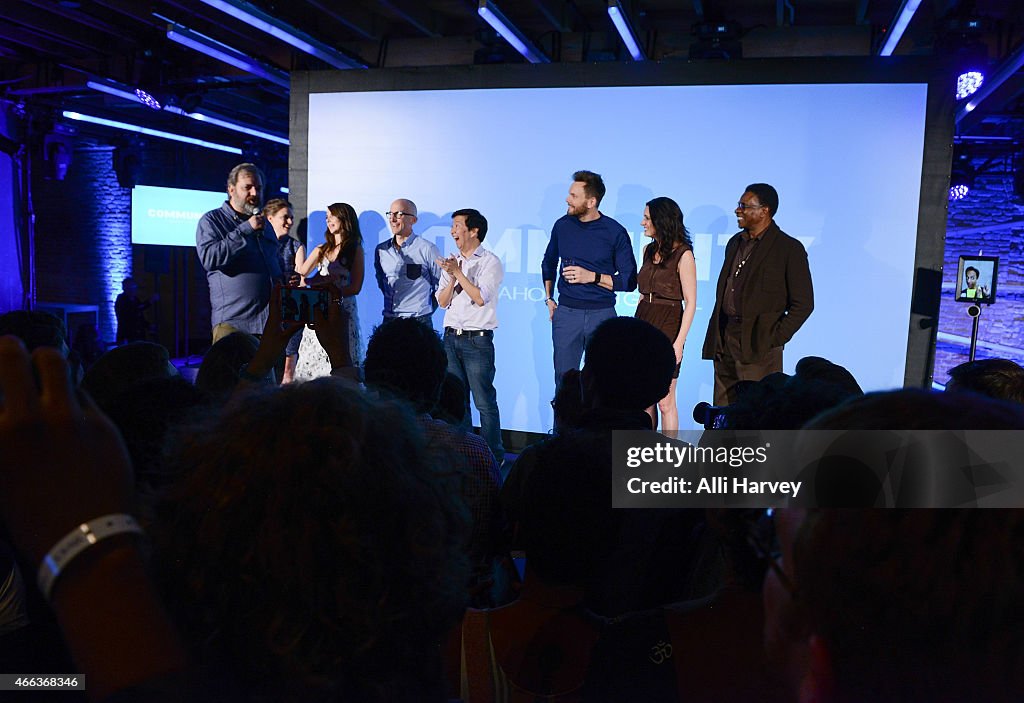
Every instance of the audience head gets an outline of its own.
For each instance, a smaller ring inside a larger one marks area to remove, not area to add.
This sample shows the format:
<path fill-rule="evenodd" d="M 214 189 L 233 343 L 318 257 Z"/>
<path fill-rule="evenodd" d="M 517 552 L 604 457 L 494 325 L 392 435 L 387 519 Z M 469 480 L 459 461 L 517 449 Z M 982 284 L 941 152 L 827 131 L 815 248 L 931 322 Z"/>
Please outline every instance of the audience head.
<path fill-rule="evenodd" d="M 803 699 L 842 703 L 858 701 L 1016 701 L 1024 697 L 1024 640 L 1020 636 L 1024 581 L 1024 511 L 1014 510 L 812 510 L 804 517 L 801 511 L 776 512 L 784 578 L 770 571 L 765 581 L 766 641 L 769 653 Z"/>
<path fill-rule="evenodd" d="M 412 318 L 396 318 L 385 322 L 376 329 L 368 342 L 364 364 L 365 384 L 397 395 L 411 402 L 418 412 L 430 413 L 437 403 L 447 370 L 447 356 L 440 338 L 433 329 Z"/>
<path fill-rule="evenodd" d="M 131 295 L 136 293 L 138 289 L 137 283 L 135 281 L 132 277 L 128 277 L 122 280 L 122 291 Z"/>
<path fill-rule="evenodd" d="M 234 332 L 220 339 L 213 344 L 202 360 L 195 379 L 195 386 L 216 400 L 226 400 L 233 392 L 239 381 L 241 368 L 252 361 L 259 346 L 259 341 L 255 336 L 241 332 Z"/>
<path fill-rule="evenodd" d="M 595 442 L 593 436 L 585 433 L 569 432 L 542 443 L 537 451 L 535 469 L 529 473 L 524 489 L 518 528 L 521 541 L 527 555 L 527 573 L 536 575 L 549 584 L 587 586 L 603 567 L 616 542 L 621 513 L 611 508 L 612 475 L 611 456 L 605 443 Z"/>
<path fill-rule="evenodd" d="M 69 350 L 67 343 L 67 333 L 63 320 L 49 313 L 38 311 L 18 310 L 8 312 L 0 315 L 0 335 L 12 335 L 19 338 L 29 351 L 42 346 L 59 349 L 66 357 Z"/>
<path fill-rule="evenodd" d="M 316 699 L 296 691 L 333 691 L 337 700 L 410 700 L 435 680 L 437 643 L 462 614 L 468 571 L 463 549 L 468 520 L 453 474 L 428 450 L 416 419 L 402 403 L 371 399 L 333 378 L 300 384 L 254 387 L 242 401 L 229 405 L 212 426 L 199 428 L 174 461 L 185 480 L 161 509 L 161 527 L 155 537 L 167 598 L 202 656 L 273 697 L 283 689 L 295 700 Z"/>
<path fill-rule="evenodd" d="M 86 372 L 80 386 L 88 392 L 100 407 L 104 408 L 123 393 L 133 390 L 138 384 L 154 379 L 179 376 L 177 369 L 171 364 L 167 349 L 156 343 L 138 341 L 114 348 L 101 355 Z"/>
<path fill-rule="evenodd" d="M 950 379 L 945 388 L 946 392 L 958 392 L 967 391 L 1002 400 L 1024 403 L 1024 368 L 1009 359 L 985 359 L 961 364 L 949 370 Z"/>
<path fill-rule="evenodd" d="M 103 410 L 119 430 L 127 448 L 134 468 L 136 491 L 147 513 L 143 516 L 148 520 L 150 510 L 156 498 L 177 481 L 177 476 L 167 470 L 165 459 L 170 439 L 177 429 L 207 414 L 208 395 L 180 376 L 154 378 L 141 382 L 107 402 Z"/>
<path fill-rule="evenodd" d="M 795 369 L 797 377 L 807 381 L 817 381 L 832 384 L 845 391 L 847 396 L 862 395 L 863 391 L 851 372 L 846 368 L 821 357 L 807 356 L 798 361 Z"/>
<path fill-rule="evenodd" d="M 585 407 L 600 407 L 619 410 L 643 410 L 653 405 L 667 394 L 675 367 L 675 354 L 667 337 L 659 330 L 646 322 L 632 317 L 616 317 L 603 322 L 595 331 L 586 348 L 585 363 L 582 373 L 583 402 Z"/>
<path fill-rule="evenodd" d="M 445 376 L 441 390 L 439 400 L 432 414 L 434 418 L 458 427 L 465 419 L 467 410 L 466 404 L 467 396 L 466 386 L 460 378 L 449 372 Z"/>
<path fill-rule="evenodd" d="M 974 394 L 938 393 L 920 389 L 904 389 L 872 393 L 850 399 L 841 405 L 820 415 L 806 425 L 806 429 L 857 430 L 892 430 L 1024 429 L 1024 408 L 1014 403 L 999 401 Z"/>
<path fill-rule="evenodd" d="M 581 383 L 581 372 L 577 369 L 571 369 L 562 376 L 551 403 L 554 416 L 554 429 L 557 433 L 581 427 L 581 418 L 584 409 L 583 405 Z"/>

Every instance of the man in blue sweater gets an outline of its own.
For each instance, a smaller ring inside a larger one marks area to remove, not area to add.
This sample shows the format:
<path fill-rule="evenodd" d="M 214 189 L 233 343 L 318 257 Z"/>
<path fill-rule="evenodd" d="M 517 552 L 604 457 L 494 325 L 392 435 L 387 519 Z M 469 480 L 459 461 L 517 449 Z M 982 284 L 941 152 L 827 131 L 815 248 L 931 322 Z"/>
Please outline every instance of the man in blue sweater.
<path fill-rule="evenodd" d="M 567 199 L 567 214 L 555 222 L 542 262 L 542 275 L 547 296 L 546 301 L 552 326 L 553 350 L 556 388 L 564 372 L 578 368 L 586 345 L 594 331 L 602 322 L 615 316 L 615 291 L 635 291 L 637 284 L 637 266 L 628 234 L 617 221 L 600 213 L 598 207 L 606 191 L 601 175 L 588 171 L 576 171 Z M 558 284 L 558 301 L 553 297 L 556 277 Z M 561 276 L 557 276 L 560 262 Z"/>

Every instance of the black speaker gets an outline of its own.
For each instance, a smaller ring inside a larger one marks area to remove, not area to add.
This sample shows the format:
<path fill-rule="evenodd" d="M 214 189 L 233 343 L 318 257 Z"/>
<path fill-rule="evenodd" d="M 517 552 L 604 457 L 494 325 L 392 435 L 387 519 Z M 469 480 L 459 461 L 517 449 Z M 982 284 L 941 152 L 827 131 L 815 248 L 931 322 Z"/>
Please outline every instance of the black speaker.
<path fill-rule="evenodd" d="M 141 152 L 134 147 L 128 147 L 120 146 L 115 149 L 113 163 L 119 185 L 123 188 L 133 188 L 138 182 L 141 171 Z"/>

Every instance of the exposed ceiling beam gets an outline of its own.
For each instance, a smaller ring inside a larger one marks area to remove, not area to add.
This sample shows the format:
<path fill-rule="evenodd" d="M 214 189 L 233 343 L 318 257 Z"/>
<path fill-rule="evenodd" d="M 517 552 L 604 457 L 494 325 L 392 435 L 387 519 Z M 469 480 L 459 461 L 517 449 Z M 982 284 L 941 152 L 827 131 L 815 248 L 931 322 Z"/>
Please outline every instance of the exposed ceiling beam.
<path fill-rule="evenodd" d="M 356 7 L 351 3 L 344 3 L 344 13 L 340 13 L 319 0 L 306 0 L 307 4 L 329 16 L 355 33 L 362 39 L 377 41 L 380 37 L 380 33 L 374 29 L 374 15 L 369 11 Z M 340 3 L 334 2 L 330 4 L 337 6 Z"/>
<path fill-rule="evenodd" d="M 70 56 L 77 59 L 87 58 L 92 53 L 88 48 L 66 41 L 49 37 L 24 27 L 16 27 L 0 21 L 0 39 L 13 46 L 20 46 L 47 56 L 59 58 Z"/>
<path fill-rule="evenodd" d="M 54 42 L 88 50 L 95 53 L 106 54 L 113 53 L 124 47 L 121 42 L 111 42 L 109 38 L 97 34 L 94 28 L 83 27 L 74 21 L 62 22 L 55 18 L 52 13 L 38 7 L 8 2 L 0 2 L 0 19 L 32 33 L 39 37 L 46 38 Z M 105 33 L 117 36 L 117 31 L 113 30 Z"/>
<path fill-rule="evenodd" d="M 419 0 L 379 0 L 380 5 L 398 15 L 405 22 L 427 37 L 438 38 L 442 36 L 438 30 L 436 15 L 423 7 Z"/>
<path fill-rule="evenodd" d="M 565 21 L 564 2 L 555 3 L 550 0 L 533 0 L 533 4 L 556 30 L 563 33 L 572 31 L 568 23 Z"/>

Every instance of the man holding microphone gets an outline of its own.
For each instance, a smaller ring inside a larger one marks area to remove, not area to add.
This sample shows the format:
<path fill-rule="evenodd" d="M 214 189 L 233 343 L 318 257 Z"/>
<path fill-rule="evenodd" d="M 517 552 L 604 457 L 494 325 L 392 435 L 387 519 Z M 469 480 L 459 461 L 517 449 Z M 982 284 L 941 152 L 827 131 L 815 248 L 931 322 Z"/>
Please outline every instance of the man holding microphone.
<path fill-rule="evenodd" d="M 206 271 L 210 294 L 213 343 L 237 330 L 260 336 L 266 323 L 273 284 L 281 279 L 281 270 L 278 262 L 276 237 L 271 227 L 267 227 L 260 207 L 264 181 L 261 171 L 253 163 L 242 163 L 231 169 L 227 181 L 228 198 L 219 208 L 206 213 L 199 221 L 196 234 L 196 247 L 199 258 Z"/>

